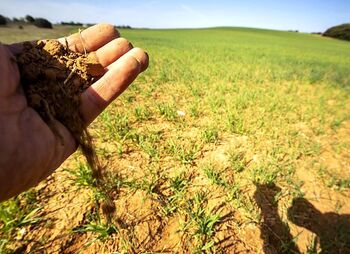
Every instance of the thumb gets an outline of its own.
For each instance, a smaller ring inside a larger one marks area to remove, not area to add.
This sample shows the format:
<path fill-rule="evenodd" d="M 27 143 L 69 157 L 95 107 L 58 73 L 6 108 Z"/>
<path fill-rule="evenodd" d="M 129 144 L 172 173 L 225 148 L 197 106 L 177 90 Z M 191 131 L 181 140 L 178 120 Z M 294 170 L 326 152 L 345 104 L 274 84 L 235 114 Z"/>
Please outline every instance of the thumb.
<path fill-rule="evenodd" d="M 10 94 L 14 94 L 18 86 L 20 81 L 20 77 L 17 63 L 15 57 L 7 46 L 0 44 L 0 97 L 6 97 L 12 95 Z"/>

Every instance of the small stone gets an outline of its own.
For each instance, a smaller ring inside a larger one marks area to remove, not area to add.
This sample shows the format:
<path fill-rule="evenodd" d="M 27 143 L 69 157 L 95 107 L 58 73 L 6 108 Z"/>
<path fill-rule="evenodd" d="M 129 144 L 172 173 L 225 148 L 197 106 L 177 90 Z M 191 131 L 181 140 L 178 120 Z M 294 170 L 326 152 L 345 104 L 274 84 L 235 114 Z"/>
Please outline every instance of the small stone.
<path fill-rule="evenodd" d="M 187 114 L 183 111 L 178 110 L 177 112 L 178 116 L 183 117 Z"/>

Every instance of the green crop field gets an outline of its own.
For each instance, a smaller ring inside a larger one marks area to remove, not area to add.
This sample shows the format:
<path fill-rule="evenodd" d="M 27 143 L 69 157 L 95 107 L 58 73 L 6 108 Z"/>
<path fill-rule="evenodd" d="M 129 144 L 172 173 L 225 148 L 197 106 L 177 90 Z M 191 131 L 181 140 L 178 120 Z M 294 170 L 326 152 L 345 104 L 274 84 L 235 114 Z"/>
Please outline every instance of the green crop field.
<path fill-rule="evenodd" d="M 215 28 L 210 29 L 154 30 L 121 30 L 121 34 L 136 46 L 144 48 L 150 54 L 150 67 L 90 126 L 100 158 L 108 173 L 107 185 L 112 194 L 117 209 L 111 218 L 105 218 L 98 204 L 105 197 L 96 189 L 92 173 L 78 151 L 51 176 L 36 187 L 0 205 L 0 253 L 11 253 L 15 250 L 30 253 L 289 253 L 350 253 L 350 43 L 308 34 L 244 28 Z M 8 43 L 63 35 L 74 32 L 71 27 L 55 27 L 52 31 L 26 27 L 22 30 L 14 28 L 0 28 L 0 42 Z"/>

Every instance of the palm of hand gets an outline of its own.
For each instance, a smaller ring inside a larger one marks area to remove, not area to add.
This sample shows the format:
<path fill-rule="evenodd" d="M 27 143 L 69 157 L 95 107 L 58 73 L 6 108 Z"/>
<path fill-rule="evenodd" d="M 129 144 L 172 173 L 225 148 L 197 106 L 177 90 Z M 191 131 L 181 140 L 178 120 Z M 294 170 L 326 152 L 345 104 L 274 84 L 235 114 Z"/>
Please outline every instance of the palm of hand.
<path fill-rule="evenodd" d="M 13 55 L 20 50 L 20 45 L 5 46 L 0 45 L 0 154 L 0 200 L 4 200 L 25 190 L 47 177 L 69 157 L 77 148 L 74 140 L 68 129 L 56 120 L 57 130 L 63 139 L 63 146 L 60 139 L 55 136 L 49 127 L 41 118 L 38 113 L 28 106 L 26 98 L 21 88 L 18 68 Z M 83 52 L 83 46 L 89 51 L 95 51 L 100 62 L 106 69 L 105 75 L 82 94 L 80 111 L 87 125 L 94 120 L 103 109 L 125 90 L 130 83 L 136 78 L 138 74 L 148 67 L 148 56 L 143 50 L 136 48 L 132 49 L 131 44 L 124 39 L 118 37 L 119 35 L 112 26 L 102 24 L 87 29 L 81 35 L 75 34 L 67 38 L 70 49 Z M 86 40 L 83 45 L 80 36 Z M 63 38 L 58 41 L 64 42 Z"/>

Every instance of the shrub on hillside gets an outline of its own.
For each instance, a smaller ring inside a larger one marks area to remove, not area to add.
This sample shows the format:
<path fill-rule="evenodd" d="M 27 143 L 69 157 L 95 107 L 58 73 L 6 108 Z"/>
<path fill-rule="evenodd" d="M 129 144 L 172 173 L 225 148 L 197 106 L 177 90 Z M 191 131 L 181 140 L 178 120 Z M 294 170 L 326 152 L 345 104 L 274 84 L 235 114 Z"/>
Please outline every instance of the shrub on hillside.
<path fill-rule="evenodd" d="M 5 17 L 1 15 L 0 16 L 0 25 L 6 25 L 7 24 L 7 20 L 6 17 Z"/>
<path fill-rule="evenodd" d="M 350 23 L 346 24 L 344 24 L 336 26 L 330 28 L 326 31 L 323 34 L 323 36 L 331 37 L 344 40 L 349 40 L 350 42 Z"/>
<path fill-rule="evenodd" d="M 75 22 L 71 21 L 72 22 L 61 22 L 61 25 L 65 25 L 78 26 L 83 26 L 83 24 L 79 22 Z"/>
<path fill-rule="evenodd" d="M 117 25 L 116 28 L 125 29 L 132 29 L 132 27 L 128 25 Z"/>
<path fill-rule="evenodd" d="M 35 20 L 32 16 L 28 15 L 26 15 L 25 18 L 26 21 L 30 23 L 33 23 Z"/>
<path fill-rule="evenodd" d="M 34 21 L 34 25 L 40 28 L 48 28 L 52 29 L 52 26 L 51 22 L 50 22 L 47 20 L 43 18 L 36 18 Z"/>

